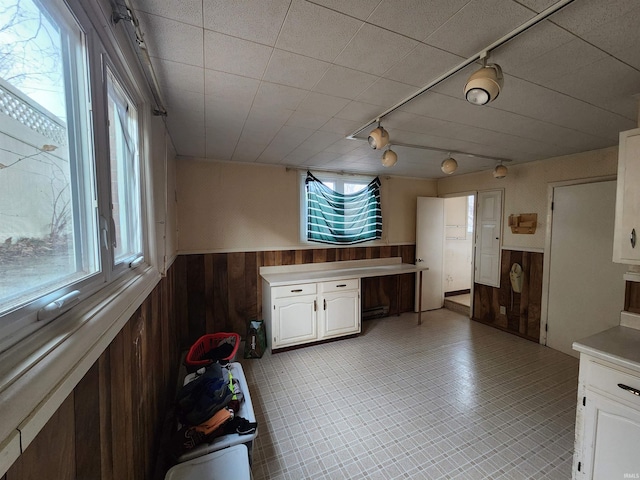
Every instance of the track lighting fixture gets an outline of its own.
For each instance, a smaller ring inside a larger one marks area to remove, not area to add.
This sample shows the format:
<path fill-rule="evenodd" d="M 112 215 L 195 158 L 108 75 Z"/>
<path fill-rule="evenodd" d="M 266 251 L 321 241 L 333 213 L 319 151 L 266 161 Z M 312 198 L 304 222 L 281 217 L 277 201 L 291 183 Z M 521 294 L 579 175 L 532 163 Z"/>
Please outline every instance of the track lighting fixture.
<path fill-rule="evenodd" d="M 381 126 L 379 118 L 378 120 L 378 125 L 375 129 L 370 132 L 368 139 L 369 145 L 374 149 L 380 149 L 387 145 L 389 141 L 389 135 L 387 131 Z"/>
<path fill-rule="evenodd" d="M 450 156 L 444 160 L 443 161 L 441 165 L 441 170 L 446 174 L 451 174 L 457 169 L 458 165 L 457 161 L 453 158 Z"/>
<path fill-rule="evenodd" d="M 390 149 L 390 144 L 383 154 L 382 159 L 382 165 L 385 167 L 390 167 L 394 166 L 397 162 L 397 155 L 394 151 Z"/>
<path fill-rule="evenodd" d="M 495 168 L 493 172 L 493 176 L 497 179 L 501 179 L 507 176 L 508 171 L 507 167 L 501 164 L 500 164 L 495 167 Z"/>
<path fill-rule="evenodd" d="M 503 74 L 500 66 L 496 64 L 487 64 L 488 53 L 484 53 L 482 57 L 483 63 L 483 67 L 472 74 L 469 78 L 464 88 L 464 92 L 466 100 L 475 105 L 484 105 L 496 99 L 500 93 L 503 83 Z"/>

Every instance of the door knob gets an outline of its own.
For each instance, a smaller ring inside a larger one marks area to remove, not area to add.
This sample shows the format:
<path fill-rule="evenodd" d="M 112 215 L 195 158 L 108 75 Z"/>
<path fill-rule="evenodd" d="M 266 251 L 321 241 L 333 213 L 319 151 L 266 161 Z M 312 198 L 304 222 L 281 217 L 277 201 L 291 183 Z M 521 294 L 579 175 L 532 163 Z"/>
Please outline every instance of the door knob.
<path fill-rule="evenodd" d="M 417 263 L 423 262 L 423 259 L 419 258 L 417 258 L 416 260 L 416 264 Z"/>

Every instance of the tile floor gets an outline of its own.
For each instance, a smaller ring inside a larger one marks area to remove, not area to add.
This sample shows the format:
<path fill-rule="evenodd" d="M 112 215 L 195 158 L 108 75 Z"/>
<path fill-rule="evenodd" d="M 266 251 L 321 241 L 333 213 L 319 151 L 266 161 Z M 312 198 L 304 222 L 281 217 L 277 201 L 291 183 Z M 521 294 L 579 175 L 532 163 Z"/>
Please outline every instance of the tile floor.
<path fill-rule="evenodd" d="M 357 337 L 272 355 L 268 352 L 260 359 L 242 361 L 259 426 L 258 437 L 254 443 L 252 472 L 254 480 L 269 479 L 449 479 L 567 479 L 571 477 L 578 362 L 575 358 L 470 320 L 446 309 L 423 313 L 423 325 L 418 326 L 415 313 L 363 322 L 363 333 Z"/>

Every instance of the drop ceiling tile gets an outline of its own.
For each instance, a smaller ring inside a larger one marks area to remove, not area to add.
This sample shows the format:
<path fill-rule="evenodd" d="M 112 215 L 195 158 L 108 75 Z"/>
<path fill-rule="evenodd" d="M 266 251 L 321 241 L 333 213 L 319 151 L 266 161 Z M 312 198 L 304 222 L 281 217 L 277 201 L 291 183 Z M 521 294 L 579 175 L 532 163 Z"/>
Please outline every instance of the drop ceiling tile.
<path fill-rule="evenodd" d="M 599 61 L 590 65 L 570 71 L 567 75 L 547 82 L 548 87 L 615 113 L 631 120 L 637 119 L 638 105 L 637 100 L 632 96 L 640 92 L 640 72 L 633 68 L 609 56 L 606 56 Z M 602 88 L 605 84 L 608 88 Z"/>
<path fill-rule="evenodd" d="M 355 99 L 362 91 L 375 82 L 378 77 L 362 72 L 337 65 L 332 65 L 313 89 L 314 91 L 342 98 Z"/>
<path fill-rule="evenodd" d="M 381 106 L 385 109 L 406 98 L 417 90 L 415 87 L 391 80 L 381 78 L 356 98 L 358 101 Z"/>
<path fill-rule="evenodd" d="M 324 125 L 330 120 L 331 116 L 313 114 L 301 111 L 296 111 L 288 118 L 286 125 L 297 127 L 306 128 L 316 130 L 320 128 Z"/>
<path fill-rule="evenodd" d="M 331 117 L 333 116 L 343 109 L 350 101 L 347 99 L 335 97 L 314 92 L 310 92 L 304 100 L 298 105 L 298 110 L 309 113 Z"/>
<path fill-rule="evenodd" d="M 320 168 L 325 166 L 330 162 L 340 157 L 341 156 L 337 153 L 330 152 L 326 151 L 318 153 L 314 155 L 305 162 L 305 166 L 306 165 L 310 167 Z"/>
<path fill-rule="evenodd" d="M 208 69 L 249 77 L 257 79 L 261 79 L 268 64 L 273 48 L 253 42 L 210 31 L 205 29 L 204 34 L 205 53 L 204 66 Z"/>
<path fill-rule="evenodd" d="M 556 25 L 549 20 L 545 20 L 527 30 L 500 47 L 492 51 L 488 62 L 499 64 L 503 70 L 509 73 L 514 72 L 526 67 L 535 61 L 540 62 L 544 61 L 548 53 L 558 49 L 565 44 L 577 39 L 574 35 L 562 28 Z M 478 62 L 476 68 L 482 65 Z"/>
<path fill-rule="evenodd" d="M 567 42 L 537 58 L 533 58 L 528 62 L 512 69 L 505 70 L 505 72 L 531 81 L 540 85 L 552 88 L 555 79 L 569 75 L 577 71 L 584 73 L 593 67 L 590 66 L 609 56 L 607 54 L 578 38 L 575 38 Z M 583 78 L 575 78 L 581 82 Z"/>
<path fill-rule="evenodd" d="M 241 128 L 230 128 L 227 125 L 226 128 L 206 128 L 205 133 L 206 137 L 205 141 L 206 153 L 207 158 L 226 161 L 231 160 L 234 151 L 240 136 Z"/>
<path fill-rule="evenodd" d="M 293 166 L 303 166 L 307 160 L 313 156 L 315 152 L 303 149 L 299 147 L 290 152 L 283 160 L 282 163 Z"/>
<path fill-rule="evenodd" d="M 318 5 L 302 0 L 293 0 L 276 44 L 276 48 L 330 62 L 339 54 L 358 30 L 363 22 L 353 18 Z"/>
<path fill-rule="evenodd" d="M 199 123 L 204 123 L 204 113 L 205 109 L 204 102 L 204 95 L 192 92 L 171 90 L 164 96 L 166 107 L 168 112 L 168 116 L 172 116 L 182 112 L 190 118 Z"/>
<path fill-rule="evenodd" d="M 290 153 L 312 134 L 313 130 L 302 128 L 288 126 L 284 126 L 273 139 L 268 146 L 257 159 L 258 162 L 274 164 L 282 163 L 285 157 Z"/>
<path fill-rule="evenodd" d="M 539 13 L 551 6 L 557 2 L 557 0 L 518 0 L 521 4 L 526 6 Z"/>
<path fill-rule="evenodd" d="M 359 123 L 360 125 L 375 118 L 379 114 L 381 110 L 379 106 L 356 101 L 352 101 L 334 116 L 340 119 L 350 120 Z"/>
<path fill-rule="evenodd" d="M 232 161 L 247 162 L 255 162 L 256 160 L 268 145 L 268 141 L 264 142 L 254 141 L 249 138 L 243 138 L 241 137 L 237 144 L 232 157 Z"/>
<path fill-rule="evenodd" d="M 240 124 L 244 124 L 252 105 L 252 99 L 248 98 L 243 102 L 236 99 L 232 99 L 223 96 L 209 95 L 205 95 L 205 120 L 208 127 L 225 123 Z"/>
<path fill-rule="evenodd" d="M 379 26 L 402 34 L 418 40 L 423 40 L 436 30 L 447 21 L 469 2 L 469 0 L 433 0 L 429 1 L 419 0 L 382 0 L 367 21 Z"/>
<path fill-rule="evenodd" d="M 407 55 L 383 75 L 385 78 L 393 80 L 418 87 L 422 87 L 462 62 L 464 58 L 424 44 L 419 44 Z"/>
<path fill-rule="evenodd" d="M 474 0 L 469 3 L 433 33 L 426 38 L 425 43 L 464 57 L 469 57 L 479 52 L 535 15 L 535 13 L 513 1 L 501 0 Z"/>
<path fill-rule="evenodd" d="M 627 60 L 628 56 L 622 57 L 621 53 L 635 50 L 637 53 L 640 42 L 640 28 L 637 27 L 640 23 L 640 7 L 629 10 L 624 9 L 623 12 L 618 12 L 619 16 L 603 23 L 596 28 L 585 31 L 581 36 L 590 43 L 623 60 Z M 637 56 L 631 65 L 638 67 Z"/>
<path fill-rule="evenodd" d="M 343 138 L 337 141 L 326 148 L 325 151 L 330 152 L 337 153 L 342 155 L 350 153 L 356 149 L 361 146 L 357 140 Z"/>
<path fill-rule="evenodd" d="M 184 90 L 197 93 L 204 93 L 204 69 L 201 67 L 161 59 L 157 57 L 152 57 L 151 61 L 159 83 L 162 90 Z"/>
<path fill-rule="evenodd" d="M 638 4 L 636 0 L 609 0 L 605 1 L 597 0 L 583 0 L 571 3 L 555 14 L 550 18 L 553 22 L 567 29 L 571 32 L 581 37 L 588 38 L 590 32 L 598 31 L 603 27 L 613 33 L 616 25 L 638 8 Z M 610 27 L 605 27 L 608 23 Z"/>
<path fill-rule="evenodd" d="M 142 31 L 145 32 L 145 40 L 150 56 L 185 64 L 203 67 L 203 32 L 201 28 L 154 15 L 140 13 L 138 17 Z"/>
<path fill-rule="evenodd" d="M 499 108 L 560 126 L 571 128 L 586 133 L 609 139 L 613 142 L 617 142 L 619 132 L 633 128 L 637 123 L 584 102 L 513 77 L 507 76 L 504 81 L 510 85 L 495 102 L 495 107 Z"/>
<path fill-rule="evenodd" d="M 334 60 L 336 64 L 375 75 L 381 75 L 417 45 L 416 41 L 370 24 L 365 24 L 345 48 L 341 54 Z"/>
<path fill-rule="evenodd" d="M 200 27 L 203 27 L 203 19 L 202 0 L 182 0 L 178 2 L 168 2 L 165 0 L 136 0 L 134 9 L 136 12 L 140 11 L 164 17 L 170 19 Z"/>
<path fill-rule="evenodd" d="M 313 2 L 319 4 L 331 9 L 362 20 L 366 20 L 380 2 L 380 0 L 351 0 L 347 1 L 341 0 L 316 0 Z"/>
<path fill-rule="evenodd" d="M 261 0 L 207 0 L 203 2 L 204 8 L 204 21 L 206 28 L 219 32 L 270 46 L 274 46 L 289 7 L 290 0 L 271 0 L 267 1 Z"/>
<path fill-rule="evenodd" d="M 328 69 L 330 64 L 322 61 L 292 53 L 276 49 L 274 51 L 264 76 L 264 80 L 275 83 L 309 90 L 314 87 Z"/>
<path fill-rule="evenodd" d="M 266 82 L 261 82 L 254 100 L 254 106 L 258 108 L 267 108 L 274 107 L 292 110 L 295 110 L 303 99 L 307 96 L 308 91 L 292 87 Z"/>
<path fill-rule="evenodd" d="M 337 141 L 343 138 L 341 135 L 329 132 L 316 131 L 300 145 L 300 148 L 318 153 L 322 151 L 327 147 L 331 145 Z"/>
<path fill-rule="evenodd" d="M 255 79 L 212 70 L 204 69 L 204 76 L 205 94 L 210 95 L 223 96 L 227 98 L 240 101 L 248 99 L 253 99 L 261 82 Z"/>
<path fill-rule="evenodd" d="M 319 130 L 326 131 L 336 133 L 346 136 L 352 132 L 360 126 L 360 123 L 353 121 L 335 117 L 326 122 Z"/>

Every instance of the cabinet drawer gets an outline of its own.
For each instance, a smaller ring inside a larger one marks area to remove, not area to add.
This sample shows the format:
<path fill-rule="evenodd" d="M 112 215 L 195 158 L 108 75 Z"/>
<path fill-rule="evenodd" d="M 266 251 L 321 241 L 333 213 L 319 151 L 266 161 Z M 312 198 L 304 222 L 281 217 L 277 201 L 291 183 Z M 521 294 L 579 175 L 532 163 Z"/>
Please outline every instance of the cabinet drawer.
<path fill-rule="evenodd" d="M 609 395 L 632 404 L 640 409 L 640 396 L 635 393 L 640 393 L 640 377 L 610 368 L 595 362 L 590 362 L 590 370 L 587 381 L 588 386 L 595 388 Z"/>
<path fill-rule="evenodd" d="M 348 279 L 346 280 L 340 280 L 329 282 L 325 282 L 321 283 L 321 291 L 324 293 L 340 291 L 345 290 L 355 290 L 359 288 L 359 283 L 358 279 Z"/>
<path fill-rule="evenodd" d="M 316 294 L 317 289 L 315 283 L 311 284 L 307 284 L 291 285 L 275 287 L 272 288 L 272 296 L 275 300 L 275 298 L 279 298 L 299 296 L 312 294 Z"/>

